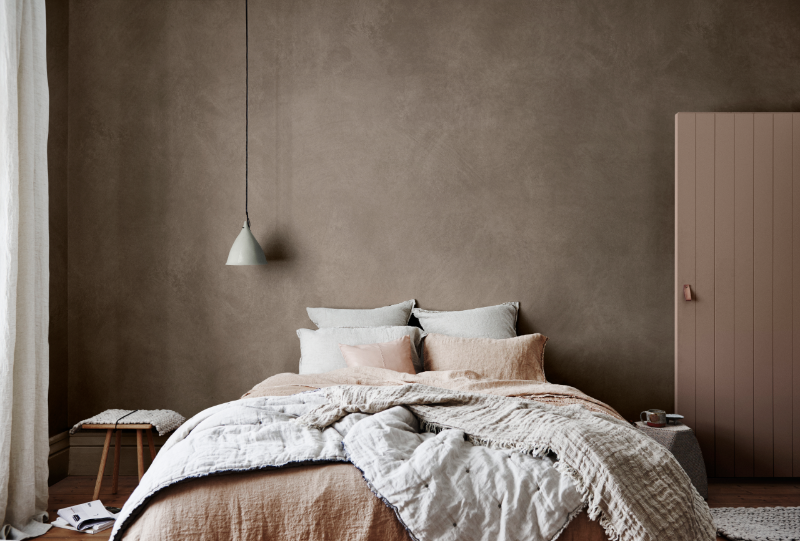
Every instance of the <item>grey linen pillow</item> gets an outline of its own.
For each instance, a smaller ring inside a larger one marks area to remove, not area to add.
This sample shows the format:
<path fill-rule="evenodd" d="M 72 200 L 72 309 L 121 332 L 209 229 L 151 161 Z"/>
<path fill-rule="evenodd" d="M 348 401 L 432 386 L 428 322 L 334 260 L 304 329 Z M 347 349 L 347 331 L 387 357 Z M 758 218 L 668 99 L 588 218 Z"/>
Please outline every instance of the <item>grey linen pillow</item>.
<path fill-rule="evenodd" d="M 339 347 L 339 343 L 350 346 L 388 342 L 408 335 L 411 341 L 412 361 L 417 372 L 422 370 L 421 362 L 418 355 L 419 342 L 424 334 L 422 330 L 417 327 L 401 326 L 382 326 L 380 327 L 363 327 L 357 328 L 337 327 L 325 328 L 316 330 L 302 329 L 297 330 L 297 334 L 300 340 L 301 356 L 299 367 L 299 374 L 323 373 L 348 366 Z"/>
<path fill-rule="evenodd" d="M 310 307 L 306 309 L 309 317 L 318 328 L 341 327 L 366 327 L 389 326 L 406 326 L 410 318 L 411 312 L 415 305 L 414 299 L 397 304 L 373 309 L 349 309 L 315 308 Z"/>
<path fill-rule="evenodd" d="M 417 308 L 413 309 L 413 314 L 419 321 L 426 333 L 434 333 L 465 338 L 481 338 L 502 339 L 516 337 L 516 326 L 519 302 L 508 302 L 499 305 L 460 311 L 433 311 Z"/>

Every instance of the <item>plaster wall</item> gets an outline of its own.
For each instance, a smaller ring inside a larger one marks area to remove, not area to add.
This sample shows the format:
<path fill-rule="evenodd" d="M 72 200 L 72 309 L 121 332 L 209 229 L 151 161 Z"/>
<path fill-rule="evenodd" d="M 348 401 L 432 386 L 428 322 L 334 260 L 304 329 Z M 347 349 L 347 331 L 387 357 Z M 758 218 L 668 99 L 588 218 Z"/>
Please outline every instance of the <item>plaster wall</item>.
<path fill-rule="evenodd" d="M 59 0 L 46 0 L 47 51 L 47 70 L 49 94 L 48 171 L 50 266 L 49 308 L 50 319 L 49 330 L 50 369 L 49 378 L 49 435 L 53 436 L 68 429 L 68 342 L 67 338 L 68 298 L 67 242 L 68 184 L 68 50 L 69 28 L 69 3 Z"/>
<path fill-rule="evenodd" d="M 206 407 L 235 398 L 267 376 L 296 369 L 300 351 L 295 329 L 310 326 L 305 306 L 376 307 L 415 297 L 425 309 L 461 309 L 520 300 L 519 333 L 541 332 L 549 336 L 545 369 L 550 380 L 573 385 L 607 402 L 631 419 L 647 407 L 673 408 L 673 122 L 676 111 L 788 111 L 800 108 L 800 3 L 792 1 L 623 1 L 579 0 L 435 1 L 279 0 L 250 2 L 250 217 L 270 263 L 264 267 L 225 267 L 225 259 L 244 218 L 244 3 L 227 0 L 72 0 L 69 5 L 68 326 L 70 424 L 107 408 L 170 408 L 189 416 Z"/>

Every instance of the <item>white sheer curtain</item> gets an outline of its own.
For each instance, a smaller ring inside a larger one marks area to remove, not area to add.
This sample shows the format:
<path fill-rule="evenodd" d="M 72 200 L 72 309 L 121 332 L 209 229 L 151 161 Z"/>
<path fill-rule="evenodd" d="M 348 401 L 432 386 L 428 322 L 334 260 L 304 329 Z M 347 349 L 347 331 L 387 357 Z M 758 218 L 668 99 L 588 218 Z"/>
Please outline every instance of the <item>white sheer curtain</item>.
<path fill-rule="evenodd" d="M 50 526 L 42 521 L 46 515 L 49 442 L 47 425 L 49 264 L 47 146 L 49 99 L 46 69 L 46 43 L 45 0 L 0 0 L 0 539 L 20 539 L 44 533 Z"/>

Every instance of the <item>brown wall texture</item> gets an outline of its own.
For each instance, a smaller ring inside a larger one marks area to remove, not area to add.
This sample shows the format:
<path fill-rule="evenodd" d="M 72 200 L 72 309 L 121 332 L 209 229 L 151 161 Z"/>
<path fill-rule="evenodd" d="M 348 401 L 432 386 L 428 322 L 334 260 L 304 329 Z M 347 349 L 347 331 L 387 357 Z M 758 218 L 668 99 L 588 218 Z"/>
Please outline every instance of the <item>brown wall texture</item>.
<path fill-rule="evenodd" d="M 50 358 L 49 402 L 49 434 L 53 436 L 68 429 L 68 398 L 67 283 L 67 255 L 68 129 L 68 58 L 69 3 L 61 0 L 46 0 L 47 48 L 47 61 L 50 105 L 49 114 L 48 161 L 49 196 L 50 274 L 50 315 L 49 336 Z"/>
<path fill-rule="evenodd" d="M 519 332 L 549 335 L 545 369 L 550 380 L 576 386 L 634 417 L 644 408 L 673 406 L 673 121 L 676 111 L 797 110 L 800 105 L 800 2 L 515 0 L 511 1 L 251 1 L 250 216 L 270 262 L 265 268 L 225 267 L 226 256 L 244 218 L 244 1 L 222 0 L 71 1 L 69 17 L 69 422 L 74 422 L 106 408 L 172 408 L 186 415 L 236 397 L 267 376 L 297 369 L 299 350 L 295 329 L 309 326 L 305 306 L 374 307 L 413 298 L 429 309 L 463 309 L 513 300 L 521 301 Z"/>

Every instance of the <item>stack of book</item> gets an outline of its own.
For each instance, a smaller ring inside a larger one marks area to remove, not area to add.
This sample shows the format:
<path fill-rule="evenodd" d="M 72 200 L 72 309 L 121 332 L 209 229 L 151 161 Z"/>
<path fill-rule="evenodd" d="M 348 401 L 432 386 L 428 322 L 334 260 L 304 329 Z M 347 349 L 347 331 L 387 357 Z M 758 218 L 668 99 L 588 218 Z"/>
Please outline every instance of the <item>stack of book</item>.
<path fill-rule="evenodd" d="M 112 527 L 116 518 L 117 514 L 111 512 L 98 500 L 86 503 L 57 510 L 59 518 L 52 522 L 53 526 L 88 533 L 94 534 Z"/>

